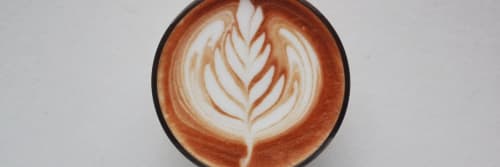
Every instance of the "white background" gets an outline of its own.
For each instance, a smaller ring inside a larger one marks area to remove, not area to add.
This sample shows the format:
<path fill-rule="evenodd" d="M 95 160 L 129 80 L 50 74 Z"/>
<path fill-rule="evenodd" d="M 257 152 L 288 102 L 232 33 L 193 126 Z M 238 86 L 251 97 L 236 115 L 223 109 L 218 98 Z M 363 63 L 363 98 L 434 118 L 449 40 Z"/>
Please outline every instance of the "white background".
<path fill-rule="evenodd" d="M 55 167 L 60 166 L 83 167 L 156 167 L 163 166 L 188 167 L 193 165 L 180 154 L 166 137 L 155 114 L 150 88 L 150 73 L 157 44 L 169 24 L 190 1 L 157 0 L 149 1 L 125 0 L 118 1 L 100 0 L 2 0 L 0 4 L 0 167 Z M 310 166 L 327 167 L 495 167 L 500 165 L 500 1 L 492 0 L 374 0 L 370 1 L 348 0 L 315 0 L 311 2 L 325 14 L 339 33 L 346 49 L 351 67 L 352 87 L 350 105 L 344 124 L 331 145 Z"/>

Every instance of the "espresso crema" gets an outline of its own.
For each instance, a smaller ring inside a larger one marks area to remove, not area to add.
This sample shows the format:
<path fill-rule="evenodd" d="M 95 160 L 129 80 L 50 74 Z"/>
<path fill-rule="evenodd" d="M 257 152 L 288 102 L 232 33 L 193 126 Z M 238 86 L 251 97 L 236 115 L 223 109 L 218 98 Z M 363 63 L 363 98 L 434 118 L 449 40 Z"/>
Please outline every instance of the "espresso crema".
<path fill-rule="evenodd" d="M 165 129 L 178 148 L 189 158 L 199 165 L 212 166 L 239 166 L 243 167 L 256 166 L 294 166 L 302 164 L 313 158 L 328 142 L 333 136 L 340 123 L 347 103 L 348 89 L 348 78 L 347 65 L 342 47 L 335 33 L 323 17 L 306 2 L 291 0 L 274 1 L 262 0 L 223 0 L 206 0 L 194 2 L 172 25 L 165 36 L 159 48 L 153 74 L 153 89 L 159 115 Z"/>

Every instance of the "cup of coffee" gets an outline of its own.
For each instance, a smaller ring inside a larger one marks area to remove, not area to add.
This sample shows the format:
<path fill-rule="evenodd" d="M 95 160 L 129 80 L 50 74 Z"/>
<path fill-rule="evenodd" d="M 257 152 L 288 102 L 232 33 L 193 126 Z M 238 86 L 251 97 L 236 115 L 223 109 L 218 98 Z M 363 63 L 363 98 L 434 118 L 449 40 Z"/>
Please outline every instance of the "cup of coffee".
<path fill-rule="evenodd" d="M 153 68 L 152 83 L 154 101 L 160 121 L 169 138 L 181 152 L 194 163 L 201 166 L 257 167 L 276 166 L 299 166 L 308 163 L 320 153 L 332 139 L 339 128 L 346 111 L 349 93 L 349 77 L 348 66 L 344 50 L 338 36 L 328 21 L 309 2 L 289 0 L 279 1 L 255 0 L 202 0 L 194 2 L 181 13 L 166 32 L 158 48 Z"/>

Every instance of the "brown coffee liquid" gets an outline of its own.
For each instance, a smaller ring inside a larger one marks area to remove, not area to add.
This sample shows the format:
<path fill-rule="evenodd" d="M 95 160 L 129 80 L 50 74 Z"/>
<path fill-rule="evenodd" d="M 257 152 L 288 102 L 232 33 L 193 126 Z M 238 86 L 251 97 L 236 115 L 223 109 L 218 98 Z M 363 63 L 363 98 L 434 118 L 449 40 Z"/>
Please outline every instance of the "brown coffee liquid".
<path fill-rule="evenodd" d="M 167 132 L 182 151 L 186 152 L 191 159 L 200 165 L 213 166 L 253 166 L 257 167 L 276 166 L 296 166 L 310 159 L 331 137 L 345 109 L 348 84 L 345 57 L 335 34 L 323 20 L 303 2 L 292 0 L 269 1 L 265 0 L 223 0 L 206 0 L 195 3 L 194 7 L 187 11 L 166 35 L 164 42 L 160 47 L 157 59 L 157 67 L 154 72 L 154 90 L 157 94 L 158 107 Z"/>

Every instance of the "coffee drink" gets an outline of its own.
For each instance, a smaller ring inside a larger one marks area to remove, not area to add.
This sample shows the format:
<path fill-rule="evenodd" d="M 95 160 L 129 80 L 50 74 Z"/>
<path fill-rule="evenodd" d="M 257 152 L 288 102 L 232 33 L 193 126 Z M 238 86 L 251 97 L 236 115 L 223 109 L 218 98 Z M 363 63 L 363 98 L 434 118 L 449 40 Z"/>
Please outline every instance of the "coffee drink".
<path fill-rule="evenodd" d="M 207 166 L 239 166 L 243 167 L 288 166 L 302 165 L 314 158 L 333 136 L 341 122 L 347 102 L 348 90 L 348 68 L 342 47 L 335 33 L 329 24 L 320 14 L 305 1 L 287 0 L 206 0 L 194 2 L 171 26 L 159 47 L 153 73 L 153 88 L 155 100 L 160 119 L 168 135 L 181 152 L 198 165 Z"/>

